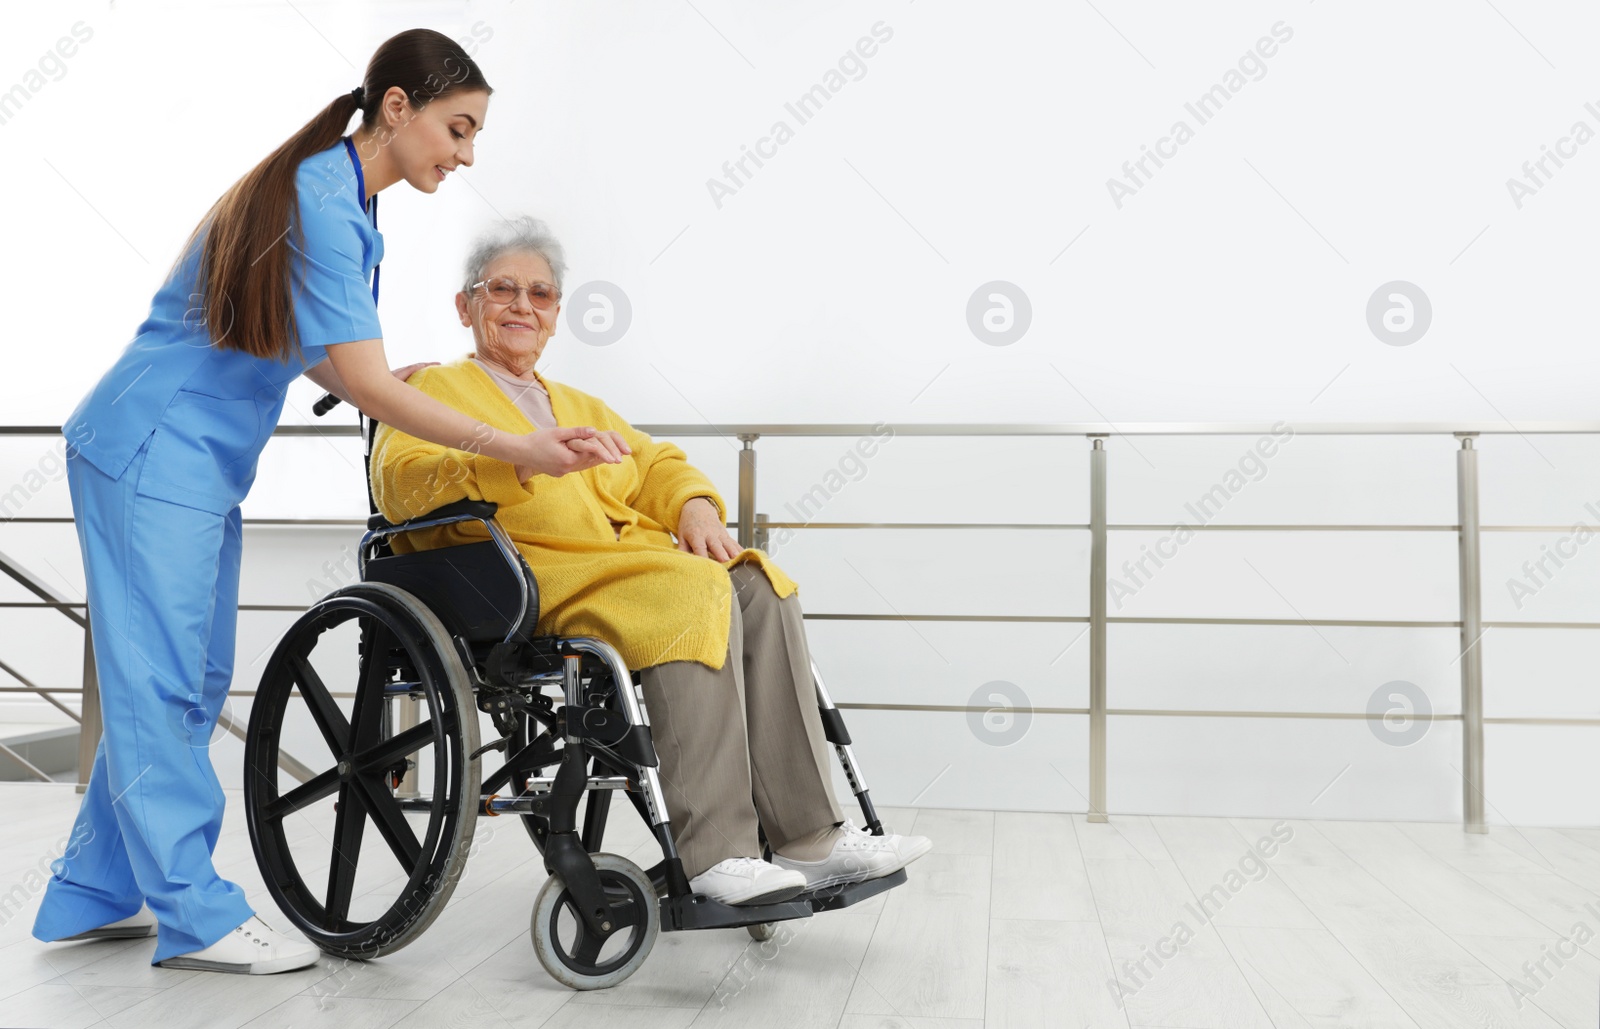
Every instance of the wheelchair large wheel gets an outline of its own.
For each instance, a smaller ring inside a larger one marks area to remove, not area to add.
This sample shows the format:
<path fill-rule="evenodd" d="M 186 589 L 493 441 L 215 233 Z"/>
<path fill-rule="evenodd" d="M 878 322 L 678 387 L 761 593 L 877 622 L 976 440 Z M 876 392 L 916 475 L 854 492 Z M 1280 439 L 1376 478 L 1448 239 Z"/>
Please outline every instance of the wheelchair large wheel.
<path fill-rule="evenodd" d="M 246 742 L 245 798 L 250 835 L 267 888 L 288 918 L 314 943 L 331 954 L 365 959 L 396 951 L 416 938 L 443 910 L 467 859 L 477 815 L 480 788 L 477 709 L 465 670 L 440 620 L 410 593 L 382 583 L 361 583 L 338 590 L 313 605 L 285 634 L 267 664 L 250 717 Z M 410 696 L 421 702 L 411 727 L 393 708 Z M 279 767 L 284 762 L 303 764 L 310 778 L 298 782 Z M 415 776 L 415 795 L 396 795 L 408 770 Z"/>
<path fill-rule="evenodd" d="M 602 938 L 592 934 L 576 912 L 572 896 L 559 876 L 551 875 L 538 895 L 531 919 L 531 933 L 536 956 L 548 973 L 559 982 L 575 990 L 601 989 L 617 985 L 633 974 L 647 958 L 659 934 L 660 918 L 656 890 L 648 875 L 633 862 L 613 854 L 599 853 L 591 855 L 608 902 L 618 914 L 617 924 L 610 934 Z"/>

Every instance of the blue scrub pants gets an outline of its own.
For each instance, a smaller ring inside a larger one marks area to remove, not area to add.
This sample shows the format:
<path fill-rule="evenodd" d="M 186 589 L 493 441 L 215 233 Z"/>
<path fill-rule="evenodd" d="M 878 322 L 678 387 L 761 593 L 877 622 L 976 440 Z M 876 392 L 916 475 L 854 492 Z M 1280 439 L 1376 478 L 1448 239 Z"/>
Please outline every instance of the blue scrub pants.
<path fill-rule="evenodd" d="M 63 938 L 133 915 L 145 901 L 160 923 L 153 963 L 210 946 L 254 914 L 240 886 L 219 877 L 211 861 L 223 819 L 224 795 L 212 765 L 209 743 L 232 679 L 242 536 L 239 507 L 221 515 L 136 494 L 148 441 L 119 479 L 110 478 L 79 455 L 68 457 L 68 478 L 85 572 L 104 727 L 85 794 L 65 854 L 55 864 L 32 933 L 44 942 Z"/>

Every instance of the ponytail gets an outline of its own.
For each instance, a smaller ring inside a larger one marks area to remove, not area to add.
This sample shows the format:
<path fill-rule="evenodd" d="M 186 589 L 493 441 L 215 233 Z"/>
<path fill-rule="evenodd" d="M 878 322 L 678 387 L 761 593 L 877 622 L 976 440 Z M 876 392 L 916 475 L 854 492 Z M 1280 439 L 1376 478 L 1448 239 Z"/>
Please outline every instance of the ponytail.
<path fill-rule="evenodd" d="M 362 111 L 364 127 L 375 125 L 382 98 L 392 86 L 402 87 L 414 108 L 449 94 L 469 90 L 491 90 L 478 67 L 452 39 L 432 30 L 416 29 L 397 34 L 379 47 L 369 64 L 363 87 L 340 96 L 221 195 L 189 240 L 205 234 L 196 288 L 202 299 L 207 332 L 215 346 L 286 362 L 300 349 L 293 308 L 291 245 L 300 249 L 304 237 L 298 221 L 297 173 L 302 161 L 339 143 L 354 115 Z"/>

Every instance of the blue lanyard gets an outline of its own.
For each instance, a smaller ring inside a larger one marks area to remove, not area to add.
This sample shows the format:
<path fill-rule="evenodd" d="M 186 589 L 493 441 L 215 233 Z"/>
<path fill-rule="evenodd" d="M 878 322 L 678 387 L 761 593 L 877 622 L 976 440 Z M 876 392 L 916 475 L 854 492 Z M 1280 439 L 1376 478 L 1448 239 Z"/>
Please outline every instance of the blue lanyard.
<path fill-rule="evenodd" d="M 355 171 L 358 183 L 358 192 L 363 202 L 367 201 L 362 167 L 351 138 L 343 137 L 343 142 Z M 377 217 L 378 197 L 374 194 L 366 204 L 364 210 L 370 211 L 372 228 L 377 230 Z M 374 303 L 378 303 L 381 263 L 374 266 L 372 288 Z"/>

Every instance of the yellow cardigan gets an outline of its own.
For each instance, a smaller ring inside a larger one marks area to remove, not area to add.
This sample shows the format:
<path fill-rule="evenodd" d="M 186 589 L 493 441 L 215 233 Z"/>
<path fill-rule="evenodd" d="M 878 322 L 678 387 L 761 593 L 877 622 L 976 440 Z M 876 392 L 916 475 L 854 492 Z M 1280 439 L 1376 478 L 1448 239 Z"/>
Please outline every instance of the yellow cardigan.
<path fill-rule="evenodd" d="M 632 671 L 674 660 L 694 660 L 720 670 L 727 655 L 733 587 L 726 570 L 739 562 L 756 561 L 780 598 L 794 593 L 798 586 L 761 550 L 745 549 L 726 563 L 678 550 L 673 538 L 683 503 L 699 495 L 711 498 L 726 523 L 726 507 L 709 478 L 688 463 L 683 450 L 636 430 L 598 398 L 535 373 L 549 393 L 557 425 L 618 431 L 634 452 L 615 463 L 557 477 L 539 474 L 521 484 L 510 464 L 464 450 L 444 447 L 381 425 L 373 442 L 372 477 L 375 502 L 386 518 L 401 522 L 466 497 L 498 503 L 497 520 L 516 543 L 537 580 L 541 610 L 537 631 L 540 635 L 597 636 L 616 647 Z M 407 383 L 500 431 L 523 435 L 538 430 L 496 383 L 470 359 L 464 359 L 414 372 Z M 392 540 L 396 554 L 468 543 L 488 538 L 483 525 L 474 521 L 407 533 Z M 623 523 L 619 540 L 611 522 Z"/>

